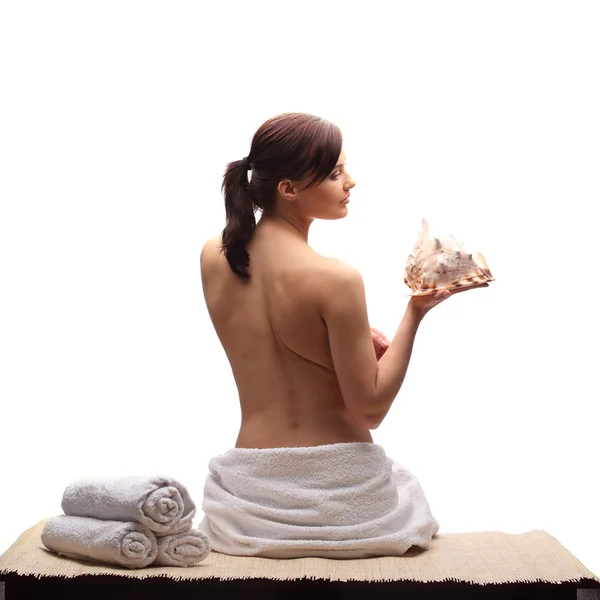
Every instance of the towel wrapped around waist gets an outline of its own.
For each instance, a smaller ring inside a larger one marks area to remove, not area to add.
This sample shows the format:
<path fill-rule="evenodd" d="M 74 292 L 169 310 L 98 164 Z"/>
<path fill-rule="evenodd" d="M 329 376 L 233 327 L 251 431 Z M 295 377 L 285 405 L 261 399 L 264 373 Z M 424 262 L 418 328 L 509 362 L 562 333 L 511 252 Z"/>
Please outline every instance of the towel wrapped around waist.
<path fill-rule="evenodd" d="M 71 482 L 64 491 L 61 506 L 65 515 L 111 520 L 139 522 L 158 535 L 173 534 L 190 530 L 196 511 L 196 507 L 186 488 L 173 478 L 162 476 L 124 476 L 82 479 Z"/>
<path fill-rule="evenodd" d="M 207 535 L 213 550 L 225 554 L 277 558 L 314 557 L 337 558 L 365 558 L 386 555 L 402 555 L 413 545 L 428 548 L 432 538 L 439 530 L 439 525 L 432 515 L 421 485 L 411 472 L 388 457 L 380 445 L 364 442 L 351 442 L 308 447 L 255 449 L 235 448 L 211 459 L 205 484 L 202 508 L 205 515 L 198 528 Z"/>

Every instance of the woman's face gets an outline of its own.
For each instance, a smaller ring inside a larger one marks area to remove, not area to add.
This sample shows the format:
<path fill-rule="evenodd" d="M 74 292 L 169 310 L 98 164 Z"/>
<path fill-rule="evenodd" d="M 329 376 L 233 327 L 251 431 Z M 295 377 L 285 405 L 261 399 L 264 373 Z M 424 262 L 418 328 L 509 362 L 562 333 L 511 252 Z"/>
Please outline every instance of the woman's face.
<path fill-rule="evenodd" d="M 288 200 L 298 215 L 308 219 L 321 219 L 332 220 L 342 218 L 348 213 L 347 204 L 342 203 L 349 195 L 351 190 L 356 184 L 345 165 L 346 157 L 343 148 L 334 168 L 324 181 L 318 185 L 299 191 L 309 181 L 295 182 L 281 182 L 279 190 L 284 200 Z"/>

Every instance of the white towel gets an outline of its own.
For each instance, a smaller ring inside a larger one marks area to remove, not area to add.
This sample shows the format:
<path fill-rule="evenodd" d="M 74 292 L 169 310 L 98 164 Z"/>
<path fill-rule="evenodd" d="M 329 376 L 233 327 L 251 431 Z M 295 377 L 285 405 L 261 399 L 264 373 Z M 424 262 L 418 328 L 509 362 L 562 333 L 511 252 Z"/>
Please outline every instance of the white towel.
<path fill-rule="evenodd" d="M 133 521 L 143 524 L 153 532 L 162 535 L 173 534 L 189 530 L 196 511 L 196 507 L 184 485 L 172 478 L 160 476 L 125 476 L 76 480 L 68 485 L 63 495 L 61 506 L 65 515 L 95 518 L 104 520 Z"/>
<path fill-rule="evenodd" d="M 50 519 L 45 525 L 41 535 L 41 541 L 47 549 L 70 558 L 89 560 L 93 562 L 113 564 L 133 569 L 146 567 L 155 561 L 158 551 L 158 545 L 154 534 L 145 526 L 135 522 L 97 520 L 93 518 L 59 515 Z"/>
<path fill-rule="evenodd" d="M 158 547 L 158 553 L 153 565 L 168 566 L 187 567 L 195 565 L 202 561 L 207 557 L 211 550 L 208 538 L 205 534 L 196 529 L 190 529 L 189 531 L 177 534 L 157 537 Z"/>
<path fill-rule="evenodd" d="M 235 448 L 211 459 L 204 488 L 203 509 L 205 516 L 199 527 L 208 537 L 213 550 L 226 554 L 275 558 L 315 557 L 336 558 L 365 558 L 384 555 L 402 555 L 413 545 L 428 548 L 432 538 L 439 530 L 439 525 L 432 515 L 420 483 L 406 468 L 392 461 L 380 445 L 364 442 L 355 442 L 296 448 L 251 449 Z"/>

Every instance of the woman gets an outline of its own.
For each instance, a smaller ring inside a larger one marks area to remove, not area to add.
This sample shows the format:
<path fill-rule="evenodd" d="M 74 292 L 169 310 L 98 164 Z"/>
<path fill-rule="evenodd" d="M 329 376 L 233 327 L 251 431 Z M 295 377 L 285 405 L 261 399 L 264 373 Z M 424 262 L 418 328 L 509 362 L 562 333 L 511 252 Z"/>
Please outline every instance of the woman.
<path fill-rule="evenodd" d="M 255 134 L 248 157 L 228 164 L 222 187 L 225 196 L 226 226 L 221 236 L 207 241 L 201 253 L 202 284 L 209 315 L 229 360 L 239 393 L 241 425 L 235 448 L 211 461 L 205 487 L 203 528 L 211 538 L 213 549 L 225 553 L 278 557 L 307 556 L 359 557 L 403 553 L 414 543 L 426 548 L 438 529 L 418 481 L 408 471 L 388 458 L 369 433 L 384 419 L 405 377 L 417 328 L 427 312 L 451 293 L 411 298 L 392 343 L 368 324 L 363 280 L 357 270 L 337 259 L 322 256 L 307 245 L 309 228 L 315 219 L 333 220 L 345 218 L 354 181 L 347 167 L 341 132 L 335 124 L 310 114 L 286 113 L 266 121 Z M 254 216 L 258 208 L 263 212 L 257 225 Z"/>

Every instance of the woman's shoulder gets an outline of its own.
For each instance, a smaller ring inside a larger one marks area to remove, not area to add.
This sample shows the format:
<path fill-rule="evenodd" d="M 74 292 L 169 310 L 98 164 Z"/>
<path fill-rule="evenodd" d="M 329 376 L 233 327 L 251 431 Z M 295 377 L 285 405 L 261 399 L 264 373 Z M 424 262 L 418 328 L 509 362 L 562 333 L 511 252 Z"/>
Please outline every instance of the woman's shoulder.
<path fill-rule="evenodd" d="M 220 234 L 211 237 L 207 240 L 206 240 L 201 250 L 201 260 L 203 260 L 218 253 L 221 249 L 222 239 Z"/>
<path fill-rule="evenodd" d="M 207 239 L 203 246 L 203 249 L 209 247 L 220 247 L 222 242 L 222 238 L 221 234 L 217 234 Z"/>
<path fill-rule="evenodd" d="M 326 275 L 336 277 L 361 276 L 357 268 L 341 259 L 334 257 L 324 257 L 326 260 L 323 265 Z"/>
<path fill-rule="evenodd" d="M 345 286 L 347 282 L 355 281 L 362 278 L 358 270 L 350 264 L 338 258 L 320 255 L 320 259 L 316 261 L 319 266 L 316 270 L 316 277 L 312 280 L 316 282 L 315 288 L 320 299 L 326 302 L 330 300 L 338 291 L 340 286 Z"/>

